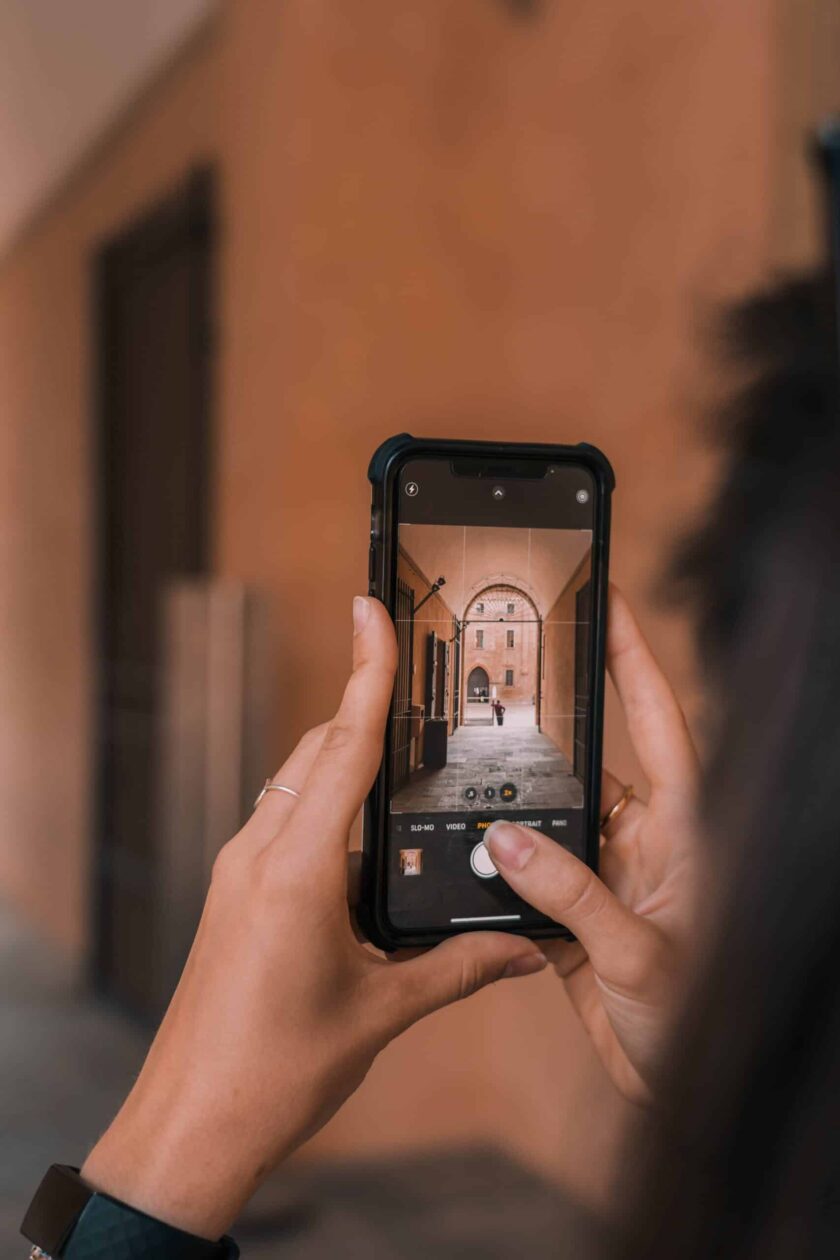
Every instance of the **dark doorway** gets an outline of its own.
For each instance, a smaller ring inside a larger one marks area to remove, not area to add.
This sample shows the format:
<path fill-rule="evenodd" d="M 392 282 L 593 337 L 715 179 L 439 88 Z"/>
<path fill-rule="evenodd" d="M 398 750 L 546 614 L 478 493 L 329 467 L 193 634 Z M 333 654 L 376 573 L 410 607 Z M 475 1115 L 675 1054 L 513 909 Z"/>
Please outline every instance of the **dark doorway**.
<path fill-rule="evenodd" d="M 585 778 L 589 699 L 589 628 L 591 605 L 591 586 L 588 581 L 575 595 L 575 617 L 574 696 L 574 749 L 573 768 L 575 776 L 582 782 Z"/>
<path fill-rule="evenodd" d="M 159 636 L 161 598 L 171 578 L 205 575 L 209 566 L 210 415 L 213 241 L 213 188 L 210 173 L 197 171 L 178 191 L 101 248 L 95 259 L 98 400 L 96 469 L 98 581 L 97 737 L 98 804 L 94 912 L 94 966 L 96 987 L 140 1015 L 157 1016 L 168 997 L 155 964 L 155 933 L 160 890 L 156 882 L 157 742 L 161 702 Z"/>
<path fill-rule="evenodd" d="M 426 636 L 426 655 L 424 675 L 424 717 L 426 722 L 437 717 L 439 672 L 438 664 L 439 644 L 438 637 L 435 631 L 431 631 Z"/>
<path fill-rule="evenodd" d="M 444 719 L 448 719 L 449 700 L 449 678 L 450 656 L 450 644 L 438 638 L 437 643 L 436 670 L 436 685 L 435 689 L 436 701 L 436 708 L 435 717 Z"/>
<path fill-rule="evenodd" d="M 423 764 L 426 769 L 439 769 L 446 765 L 448 740 L 448 718 L 447 713 L 448 697 L 449 645 L 433 631 L 426 636 L 425 690 L 424 699 L 424 721 L 422 731 L 422 752 Z"/>
<path fill-rule="evenodd" d="M 453 625 L 453 658 L 454 658 L 452 675 L 453 695 L 453 710 L 452 723 L 453 733 L 461 721 L 461 638 L 462 630 L 460 624 L 456 620 Z"/>
<path fill-rule="evenodd" d="M 489 678 L 486 670 L 481 667 L 475 667 L 470 672 L 467 682 L 467 699 L 474 702 L 487 700 L 489 696 Z"/>
<path fill-rule="evenodd" d="M 414 620 L 414 590 L 398 578 L 395 622 L 398 646 L 398 662 L 395 682 L 393 708 L 393 722 L 392 791 L 396 791 L 406 783 L 409 777 L 412 730 L 412 699 Z"/>

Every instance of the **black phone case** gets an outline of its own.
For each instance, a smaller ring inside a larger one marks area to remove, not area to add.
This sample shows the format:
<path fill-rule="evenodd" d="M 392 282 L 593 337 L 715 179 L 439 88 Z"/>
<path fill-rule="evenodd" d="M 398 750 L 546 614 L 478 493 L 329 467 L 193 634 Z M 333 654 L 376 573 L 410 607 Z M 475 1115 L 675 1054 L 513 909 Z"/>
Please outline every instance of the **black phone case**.
<path fill-rule="evenodd" d="M 367 473 L 372 485 L 372 501 L 369 564 L 369 593 L 382 601 L 393 616 L 395 488 L 399 470 L 408 459 L 445 455 L 495 459 L 537 457 L 553 463 L 572 462 L 586 466 L 598 483 L 598 507 L 593 534 L 593 607 L 595 626 L 590 682 L 592 725 L 589 746 L 588 780 L 591 786 L 586 805 L 586 861 L 594 871 L 598 869 L 600 805 L 611 496 L 616 480 L 607 457 L 596 447 L 582 442 L 576 445 L 523 444 L 415 438 L 407 433 L 388 438 L 374 453 Z M 392 727 L 389 717 L 383 762 L 365 807 L 360 904 L 357 913 L 358 923 L 371 943 L 388 952 L 401 947 L 432 945 L 470 928 L 449 931 L 408 934 L 394 930 L 387 917 L 386 860 L 387 804 L 385 774 Z M 505 929 L 533 938 L 572 937 L 570 932 L 558 925 L 538 928 Z"/>

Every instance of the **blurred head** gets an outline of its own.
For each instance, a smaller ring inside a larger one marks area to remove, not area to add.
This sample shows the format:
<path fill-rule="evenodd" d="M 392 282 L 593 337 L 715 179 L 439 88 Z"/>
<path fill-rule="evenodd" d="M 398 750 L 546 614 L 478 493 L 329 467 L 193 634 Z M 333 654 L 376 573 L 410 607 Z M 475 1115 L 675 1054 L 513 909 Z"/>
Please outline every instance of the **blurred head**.
<path fill-rule="evenodd" d="M 726 322 L 727 347 L 748 373 L 722 420 L 730 451 L 727 474 L 702 528 L 680 554 L 674 580 L 694 611 L 712 699 L 713 752 L 705 778 L 703 809 L 717 896 L 705 923 L 710 955 L 691 997 L 663 1078 L 664 1105 L 645 1137 L 636 1218 L 627 1232 L 631 1254 L 651 1260 L 837 1255 L 840 1145 L 840 426 L 833 294 L 829 279 L 819 276 L 778 287 L 740 306 Z"/>

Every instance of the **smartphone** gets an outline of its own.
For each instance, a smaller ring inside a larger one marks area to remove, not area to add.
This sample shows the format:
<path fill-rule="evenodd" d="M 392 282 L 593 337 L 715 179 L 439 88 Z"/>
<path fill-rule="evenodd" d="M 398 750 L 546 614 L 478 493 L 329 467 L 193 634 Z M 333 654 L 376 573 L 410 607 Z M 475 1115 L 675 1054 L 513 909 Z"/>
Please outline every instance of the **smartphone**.
<path fill-rule="evenodd" d="M 521 900 L 496 870 L 482 836 L 492 821 L 506 818 L 541 831 L 597 869 L 598 852 L 610 507 L 614 476 L 605 455 L 591 445 L 557 446 L 422 439 L 400 434 L 375 452 L 368 472 L 373 487 L 370 552 L 370 593 L 384 602 L 397 628 L 398 665 L 381 769 L 366 808 L 359 921 L 371 941 L 383 949 L 432 944 L 465 930 L 503 930 L 535 937 L 569 936 L 565 929 Z"/>

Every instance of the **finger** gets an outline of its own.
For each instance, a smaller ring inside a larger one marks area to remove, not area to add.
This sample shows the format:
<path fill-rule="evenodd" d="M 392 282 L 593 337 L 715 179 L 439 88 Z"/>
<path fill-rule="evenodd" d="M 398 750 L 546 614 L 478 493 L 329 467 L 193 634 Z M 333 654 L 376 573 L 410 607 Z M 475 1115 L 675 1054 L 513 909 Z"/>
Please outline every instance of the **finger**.
<path fill-rule="evenodd" d="M 642 1105 L 650 1104 L 652 1097 L 651 1091 L 627 1057 L 627 1052 L 609 1018 L 603 1004 L 602 993 L 596 977 L 591 969 L 579 968 L 565 978 L 565 989 L 571 1003 L 602 1061 L 620 1085 L 621 1091 L 629 1098 Z"/>
<path fill-rule="evenodd" d="M 268 841 L 274 837 L 295 808 L 306 784 L 308 776 L 322 747 L 329 725 L 323 724 L 306 732 L 290 755 L 273 778 L 272 783 L 281 784 L 298 793 L 298 797 L 275 791 L 267 791 L 242 830 L 259 840 Z"/>
<path fill-rule="evenodd" d="M 382 758 L 384 731 L 392 692 L 397 656 L 396 639 L 393 626 L 382 604 L 372 598 L 356 597 L 354 608 L 353 672 L 347 685 L 337 714 L 329 726 L 319 752 L 308 775 L 302 797 L 288 822 L 289 842 L 294 847 L 295 836 L 305 837 L 309 846 L 322 847 L 322 842 L 345 848 L 349 829 L 371 787 Z"/>
<path fill-rule="evenodd" d="M 631 990 L 644 973 L 654 945 L 658 944 L 657 930 L 650 922 L 639 917 L 619 901 L 589 867 L 554 841 L 538 832 L 508 822 L 494 822 L 485 834 L 485 842 L 493 860 L 505 880 L 524 900 L 574 933 L 586 951 L 596 972 L 605 982 Z"/>
<path fill-rule="evenodd" d="M 607 646 L 608 667 L 626 715 L 630 735 L 641 765 L 653 788 L 690 789 L 696 772 L 696 755 L 684 716 L 674 693 L 651 651 L 625 598 L 617 588 L 610 586 Z"/>
<path fill-rule="evenodd" d="M 538 947 L 528 939 L 499 933 L 475 932 L 453 937 L 410 961 L 393 964 L 382 979 L 393 987 L 390 992 L 390 1019 L 394 1028 L 405 1028 L 435 1010 L 471 995 L 487 985 L 500 979 L 535 974 L 545 968 L 548 960 Z"/>
<path fill-rule="evenodd" d="M 587 959 L 586 952 L 579 941 L 569 941 L 555 938 L 541 941 L 540 945 L 548 960 L 560 978 L 565 979 L 581 966 Z"/>

